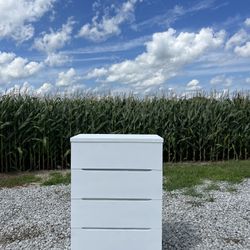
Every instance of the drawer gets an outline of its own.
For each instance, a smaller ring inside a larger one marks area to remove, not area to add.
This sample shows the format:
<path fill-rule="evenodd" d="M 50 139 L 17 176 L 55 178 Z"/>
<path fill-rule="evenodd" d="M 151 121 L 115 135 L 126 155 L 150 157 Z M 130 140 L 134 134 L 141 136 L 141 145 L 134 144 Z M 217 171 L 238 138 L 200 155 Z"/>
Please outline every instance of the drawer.
<path fill-rule="evenodd" d="M 74 228 L 139 228 L 161 228 L 162 224 L 162 200 L 71 200 L 71 227 Z"/>
<path fill-rule="evenodd" d="M 90 168 L 93 169 L 155 169 L 162 170 L 162 143 L 102 143 L 98 143 L 71 143 L 71 168 L 74 169 Z"/>
<path fill-rule="evenodd" d="M 71 249 L 78 250 L 131 250 L 162 250 L 162 230 L 91 230 L 75 229 L 71 229 Z"/>
<path fill-rule="evenodd" d="M 162 199 L 162 171 L 125 171 L 103 170 L 71 170 L 71 198 L 122 198 L 126 199 L 135 198 L 141 198 Z"/>

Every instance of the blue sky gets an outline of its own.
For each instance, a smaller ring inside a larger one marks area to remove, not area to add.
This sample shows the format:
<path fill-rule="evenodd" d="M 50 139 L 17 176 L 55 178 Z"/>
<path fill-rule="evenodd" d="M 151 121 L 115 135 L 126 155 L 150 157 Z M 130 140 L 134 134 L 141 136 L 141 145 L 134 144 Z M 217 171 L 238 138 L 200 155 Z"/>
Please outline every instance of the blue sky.
<path fill-rule="evenodd" d="M 250 89 L 250 5 L 248 0 L 188 0 L 99 0 L 95 1 L 85 0 L 18 0 L 0 0 L 0 91 L 26 91 L 43 95 L 54 92 L 61 93 L 71 93 L 75 91 L 87 91 L 99 93 L 130 93 L 145 95 L 168 91 L 187 94 L 198 90 L 203 91 L 245 91 Z"/>

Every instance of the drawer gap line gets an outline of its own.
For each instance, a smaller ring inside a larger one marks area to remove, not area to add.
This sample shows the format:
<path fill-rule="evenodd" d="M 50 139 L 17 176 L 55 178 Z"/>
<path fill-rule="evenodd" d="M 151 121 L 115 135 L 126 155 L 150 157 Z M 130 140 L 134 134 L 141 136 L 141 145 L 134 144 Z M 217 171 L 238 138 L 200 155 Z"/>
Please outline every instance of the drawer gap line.
<path fill-rule="evenodd" d="M 128 169 L 124 168 L 120 169 L 114 168 L 104 168 L 106 169 L 102 168 L 81 168 L 81 170 L 86 171 L 122 171 L 137 172 L 135 171 L 142 172 L 148 172 L 153 170 L 151 169 Z"/>
<path fill-rule="evenodd" d="M 105 201 L 150 201 L 153 199 L 141 198 L 79 198 L 82 200 L 90 200 Z"/>
<path fill-rule="evenodd" d="M 151 230 L 151 228 L 131 228 L 125 227 L 127 228 L 117 227 L 81 227 L 81 229 L 92 230 Z"/>

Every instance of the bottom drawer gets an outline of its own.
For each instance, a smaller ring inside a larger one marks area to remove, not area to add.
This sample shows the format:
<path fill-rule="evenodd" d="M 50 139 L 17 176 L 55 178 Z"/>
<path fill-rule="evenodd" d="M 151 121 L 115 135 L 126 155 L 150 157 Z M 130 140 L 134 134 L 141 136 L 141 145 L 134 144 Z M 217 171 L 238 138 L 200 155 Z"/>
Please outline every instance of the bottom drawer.
<path fill-rule="evenodd" d="M 162 250 L 162 232 L 160 229 L 140 230 L 109 230 L 105 229 L 101 230 L 81 229 L 71 229 L 71 249 L 74 250 Z"/>

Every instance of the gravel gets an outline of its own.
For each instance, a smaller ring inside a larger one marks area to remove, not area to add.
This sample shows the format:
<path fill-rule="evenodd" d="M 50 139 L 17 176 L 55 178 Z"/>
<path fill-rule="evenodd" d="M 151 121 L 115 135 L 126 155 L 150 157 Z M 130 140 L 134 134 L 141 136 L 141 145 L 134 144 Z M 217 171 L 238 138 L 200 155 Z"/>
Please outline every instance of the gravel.
<path fill-rule="evenodd" d="M 181 190 L 169 192 L 164 192 L 163 199 L 163 249 L 179 249 L 183 250 L 192 249 L 200 249 L 204 250 L 209 249 L 250 249 L 250 178 L 238 185 L 230 186 L 226 183 L 219 183 L 219 190 L 206 191 L 206 189 L 210 184 L 209 182 L 197 187 L 197 192 L 203 195 L 196 197 L 185 195 L 185 190 Z M 70 186 L 59 185 L 47 187 L 31 186 L 0 190 L 0 249 L 9 249 L 13 250 L 18 249 L 70 249 Z"/>
<path fill-rule="evenodd" d="M 18 249 L 23 249 L 27 250 L 32 249 L 36 250 L 41 249 L 70 249 L 70 186 L 66 186 L 60 185 L 61 186 L 37 187 L 32 186 L 19 188 L 5 189 L 0 190 L 0 249 L 9 249 L 13 250 Z"/>
<path fill-rule="evenodd" d="M 218 183 L 220 190 L 204 191 L 210 184 L 209 182 L 201 186 L 197 187 L 197 192 L 202 194 L 201 198 L 184 195 L 184 191 L 175 191 L 164 193 L 163 219 L 163 249 L 180 249 L 184 250 L 191 249 L 231 249 L 250 249 L 250 178 L 240 184 L 232 186 L 225 183 Z"/>

